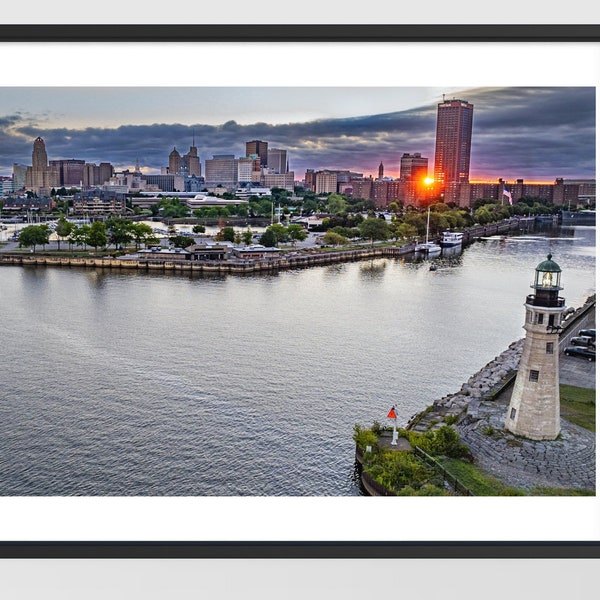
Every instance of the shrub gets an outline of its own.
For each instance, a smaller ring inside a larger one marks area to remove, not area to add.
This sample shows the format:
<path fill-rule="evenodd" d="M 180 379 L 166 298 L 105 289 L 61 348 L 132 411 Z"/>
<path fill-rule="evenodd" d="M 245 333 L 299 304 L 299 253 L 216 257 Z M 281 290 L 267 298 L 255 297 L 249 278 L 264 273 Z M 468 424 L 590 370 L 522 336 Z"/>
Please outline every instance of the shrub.
<path fill-rule="evenodd" d="M 355 442 L 361 450 L 365 450 L 367 446 L 374 446 L 377 444 L 378 438 L 377 434 L 370 429 L 366 429 L 362 428 L 359 424 L 355 424 L 354 429 L 354 433 L 353 438 Z"/>

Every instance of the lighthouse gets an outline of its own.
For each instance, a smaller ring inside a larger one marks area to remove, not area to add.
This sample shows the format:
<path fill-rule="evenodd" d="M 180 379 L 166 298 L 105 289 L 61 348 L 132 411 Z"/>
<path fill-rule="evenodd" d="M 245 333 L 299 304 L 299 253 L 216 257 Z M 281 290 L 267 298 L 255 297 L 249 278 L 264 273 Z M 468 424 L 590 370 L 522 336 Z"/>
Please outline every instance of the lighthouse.
<path fill-rule="evenodd" d="M 559 296 L 561 273 L 561 269 L 549 253 L 546 260 L 536 266 L 533 286 L 534 293 L 527 296 L 525 304 L 526 314 L 524 327 L 526 334 L 521 358 L 505 422 L 505 428 L 514 434 L 535 440 L 554 440 L 560 432 L 559 359 L 559 338 L 561 318 L 565 305 L 565 299 Z"/>

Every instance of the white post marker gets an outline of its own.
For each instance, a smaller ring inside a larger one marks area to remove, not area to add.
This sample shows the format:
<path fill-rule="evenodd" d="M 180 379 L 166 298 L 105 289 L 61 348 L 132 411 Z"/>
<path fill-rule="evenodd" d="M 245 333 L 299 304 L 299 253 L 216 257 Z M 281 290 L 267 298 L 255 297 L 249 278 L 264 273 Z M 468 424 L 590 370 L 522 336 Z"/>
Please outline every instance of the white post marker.
<path fill-rule="evenodd" d="M 397 445 L 398 435 L 397 428 L 396 430 L 397 419 L 397 415 L 395 411 L 395 404 L 390 410 L 387 416 L 387 418 L 392 419 L 394 420 L 393 431 L 393 435 L 391 445 Z"/>

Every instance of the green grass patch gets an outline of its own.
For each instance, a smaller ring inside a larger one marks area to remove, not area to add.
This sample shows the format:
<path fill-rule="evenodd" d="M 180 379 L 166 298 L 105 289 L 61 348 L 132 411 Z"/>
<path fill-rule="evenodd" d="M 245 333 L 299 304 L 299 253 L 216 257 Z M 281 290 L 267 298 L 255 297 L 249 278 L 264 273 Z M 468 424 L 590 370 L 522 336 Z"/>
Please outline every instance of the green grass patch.
<path fill-rule="evenodd" d="M 508 486 L 496 478 L 484 472 L 476 466 L 472 464 L 459 459 L 439 458 L 439 462 L 445 467 L 447 471 L 457 478 L 460 482 L 472 491 L 475 496 L 514 496 L 527 495 L 524 491 L 514 487 Z"/>
<path fill-rule="evenodd" d="M 593 432 L 596 432 L 596 394 L 595 390 L 566 385 L 560 385 L 560 412 L 562 417 L 580 426 Z"/>
<path fill-rule="evenodd" d="M 538 486 L 528 489 L 521 489 L 506 485 L 494 476 L 483 471 L 474 465 L 458 459 L 440 458 L 439 462 L 454 476 L 477 496 L 595 496 L 595 492 L 587 490 Z"/>

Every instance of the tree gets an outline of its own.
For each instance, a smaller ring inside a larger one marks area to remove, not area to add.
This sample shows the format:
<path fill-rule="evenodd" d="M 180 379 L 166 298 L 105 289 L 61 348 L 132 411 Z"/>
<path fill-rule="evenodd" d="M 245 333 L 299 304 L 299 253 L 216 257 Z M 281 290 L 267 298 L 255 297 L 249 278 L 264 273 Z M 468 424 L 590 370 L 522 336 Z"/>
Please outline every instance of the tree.
<path fill-rule="evenodd" d="M 253 235 L 251 229 L 248 227 L 246 231 L 244 231 L 242 235 L 242 239 L 245 245 L 249 245 L 252 243 L 252 239 Z"/>
<path fill-rule="evenodd" d="M 178 235 L 169 238 L 169 241 L 177 248 L 186 248 L 194 244 L 195 244 L 195 240 L 188 236 L 184 236 Z"/>
<path fill-rule="evenodd" d="M 328 245 L 336 246 L 344 244 L 348 242 L 348 238 L 332 230 L 328 230 L 323 236 L 323 241 Z"/>
<path fill-rule="evenodd" d="M 276 238 L 277 243 L 285 242 L 288 238 L 288 229 L 284 226 L 278 223 L 272 225 L 268 228 L 273 232 Z"/>
<path fill-rule="evenodd" d="M 292 240 L 292 243 L 294 246 L 296 241 L 302 241 L 306 239 L 308 235 L 303 226 L 298 224 L 293 224 L 288 226 L 287 230 L 289 238 Z"/>
<path fill-rule="evenodd" d="M 145 245 L 158 243 L 158 238 L 154 234 L 153 230 L 148 224 L 144 223 L 133 223 L 131 227 L 134 240 L 136 245 L 136 250 L 142 242 Z"/>
<path fill-rule="evenodd" d="M 60 243 L 62 238 L 68 238 L 72 232 L 75 227 L 74 223 L 70 222 L 63 216 L 61 216 L 58 221 L 55 228 L 55 232 L 58 238 L 58 249 L 60 252 Z"/>
<path fill-rule="evenodd" d="M 232 242 L 232 244 L 235 240 L 235 231 L 233 227 L 229 226 L 223 228 L 220 232 L 220 236 L 222 240 Z"/>
<path fill-rule="evenodd" d="M 347 203 L 345 199 L 341 195 L 333 193 L 329 195 L 327 202 L 327 209 L 329 213 L 336 214 L 342 214 L 346 212 L 347 208 Z"/>
<path fill-rule="evenodd" d="M 260 239 L 260 243 L 266 247 L 277 247 L 277 236 L 270 226 L 262 235 Z"/>
<path fill-rule="evenodd" d="M 188 216 L 189 212 L 187 205 L 183 204 L 177 196 L 173 198 L 162 198 L 159 204 L 159 210 L 164 218 L 182 218 Z"/>
<path fill-rule="evenodd" d="M 373 244 L 375 240 L 385 240 L 389 239 L 390 235 L 389 227 L 385 221 L 378 218 L 367 218 L 357 226 L 362 237 L 371 240 L 371 244 Z"/>
<path fill-rule="evenodd" d="M 121 249 L 133 240 L 133 223 L 128 219 L 121 217 L 112 217 L 106 220 L 106 228 L 109 242 L 115 245 L 115 249 Z"/>
<path fill-rule="evenodd" d="M 37 245 L 44 245 L 49 242 L 50 230 L 47 225 L 43 224 L 44 225 L 31 225 L 22 229 L 19 236 L 19 247 L 33 247 L 33 251 L 34 253 Z"/>
<path fill-rule="evenodd" d="M 200 234 L 205 233 L 206 229 L 204 225 L 194 225 L 192 229 L 192 232 L 196 234 Z"/>
<path fill-rule="evenodd" d="M 417 236 L 418 232 L 417 228 L 407 223 L 401 223 L 396 226 L 395 230 L 397 237 L 404 239 L 411 239 Z"/>
<path fill-rule="evenodd" d="M 69 243 L 78 246 L 84 247 L 87 242 L 87 238 L 90 227 L 89 225 L 82 225 L 81 227 L 75 226 L 68 238 Z"/>
<path fill-rule="evenodd" d="M 108 239 L 106 228 L 105 224 L 100 221 L 96 221 L 91 224 L 87 233 L 86 239 L 86 243 L 94 248 L 96 252 L 99 246 L 105 247 L 107 243 Z"/>

